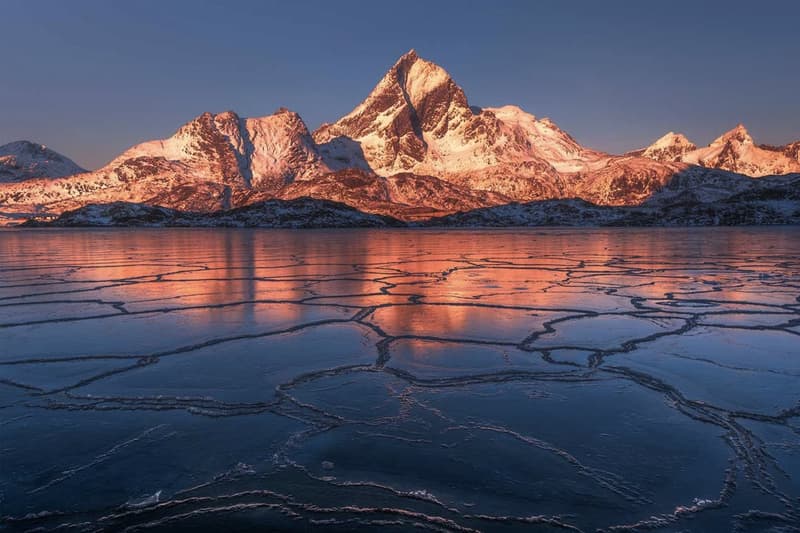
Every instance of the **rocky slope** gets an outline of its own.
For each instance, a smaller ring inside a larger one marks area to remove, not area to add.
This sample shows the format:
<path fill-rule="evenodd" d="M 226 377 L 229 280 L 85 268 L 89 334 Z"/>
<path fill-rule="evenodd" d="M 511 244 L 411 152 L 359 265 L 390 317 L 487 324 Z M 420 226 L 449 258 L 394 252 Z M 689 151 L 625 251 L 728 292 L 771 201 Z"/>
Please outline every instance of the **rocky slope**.
<path fill-rule="evenodd" d="M 491 207 L 483 207 L 407 223 L 419 227 L 504 227 L 527 226 L 689 226 L 783 224 L 800 224 L 800 175 L 779 176 L 749 181 L 747 186 L 730 182 L 730 174 L 720 172 L 714 188 L 695 175 L 687 175 L 680 184 L 671 184 L 654 195 L 646 202 L 637 206 L 618 206 L 598 205 L 579 199 L 563 199 L 543 200 L 521 203 L 513 202 Z M 401 227 L 407 224 L 394 218 L 365 213 L 345 204 L 308 198 L 298 198 L 291 200 L 267 200 L 230 210 L 222 210 L 210 213 L 192 212 L 125 202 L 87 206 L 64 213 L 52 221 L 28 221 L 24 225 L 38 227 L 129 226 L 266 227 L 277 228 L 364 227 Z M 379 178 L 371 184 L 380 188 L 381 182 Z"/>
<path fill-rule="evenodd" d="M 18 182 L 34 178 L 56 178 L 86 172 L 70 159 L 40 144 L 33 143 L 29 141 L 18 141 L 0 146 L 0 183 Z"/>
<path fill-rule="evenodd" d="M 740 181 L 731 184 L 729 174 L 719 172 L 718 181 L 709 196 L 709 184 L 691 174 L 684 178 L 682 183 L 673 183 L 639 206 L 601 206 L 577 199 L 537 201 L 482 208 L 431 219 L 425 222 L 426 226 L 471 227 L 557 226 L 715 226 L 781 224 L 800 224 L 800 175 L 779 176 L 750 181 L 746 186 Z M 734 186 L 726 190 L 725 185 Z"/>
<path fill-rule="evenodd" d="M 285 199 L 308 197 L 332 200 L 348 204 L 362 211 L 370 213 L 391 214 L 405 220 L 421 219 L 467 209 L 472 209 L 489 205 L 500 205 L 511 201 L 508 197 L 493 192 L 468 189 L 431 176 L 403 173 L 385 177 L 357 169 L 348 169 L 309 180 L 295 182 L 280 191 L 277 197 Z"/>

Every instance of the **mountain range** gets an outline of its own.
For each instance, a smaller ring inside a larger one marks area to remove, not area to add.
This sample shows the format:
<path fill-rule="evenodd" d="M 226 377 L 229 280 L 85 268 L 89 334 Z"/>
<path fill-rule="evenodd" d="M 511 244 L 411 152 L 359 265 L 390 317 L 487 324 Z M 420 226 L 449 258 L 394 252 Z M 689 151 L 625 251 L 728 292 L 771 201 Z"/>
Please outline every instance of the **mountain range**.
<path fill-rule="evenodd" d="M 755 210 L 759 215 L 713 217 L 707 221 L 792 222 L 800 217 L 797 195 L 800 185 L 800 141 L 782 146 L 757 145 L 742 124 L 722 135 L 706 147 L 699 147 L 680 134 L 670 132 L 646 148 L 618 156 L 584 147 L 547 118 L 538 118 L 515 106 L 477 108 L 470 105 L 463 90 L 444 69 L 411 51 L 400 57 L 363 101 L 344 117 L 311 133 L 298 113 L 282 108 L 270 116 L 246 119 L 233 112 L 205 113 L 182 126 L 168 139 L 148 141 L 132 147 L 101 168 L 88 173 L 67 158 L 40 145 L 21 141 L 0 147 L 0 216 L 9 222 L 27 218 L 52 218 L 74 210 L 97 214 L 99 204 L 114 205 L 116 212 L 136 211 L 135 205 L 158 206 L 183 221 L 197 221 L 205 213 L 215 213 L 214 220 L 241 220 L 218 215 L 248 206 L 248 222 L 257 209 L 291 209 L 299 197 L 340 203 L 381 220 L 461 224 L 468 219 L 501 226 L 505 215 L 521 223 L 540 223 L 540 216 L 519 217 L 539 205 L 548 212 L 561 206 L 569 212 L 586 208 L 602 214 L 619 207 L 622 214 L 595 220 L 611 222 L 644 220 L 635 209 L 663 210 L 670 205 L 696 205 L 729 204 L 725 209 Z M 477 209 L 478 219 L 462 214 Z M 520 203 L 529 206 L 510 215 Z M 568 224 L 569 215 L 555 221 Z M 174 213 L 192 213 L 182 219 Z M 576 224 L 588 219 L 576 215 Z"/>

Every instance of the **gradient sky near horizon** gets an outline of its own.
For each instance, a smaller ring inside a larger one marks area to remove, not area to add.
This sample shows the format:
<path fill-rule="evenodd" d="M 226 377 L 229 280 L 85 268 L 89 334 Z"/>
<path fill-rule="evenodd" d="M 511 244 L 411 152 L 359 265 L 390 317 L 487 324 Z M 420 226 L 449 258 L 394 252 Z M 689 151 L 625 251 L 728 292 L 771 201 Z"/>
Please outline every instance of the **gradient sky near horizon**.
<path fill-rule="evenodd" d="M 282 105 L 300 113 L 311 129 L 344 115 L 362 100 L 399 56 L 410 49 L 446 68 L 464 90 L 472 105 L 495 106 L 513 103 L 538 116 L 548 116 L 586 146 L 617 153 L 643 146 L 669 130 L 682 132 L 701 145 L 742 121 L 759 143 L 780 144 L 800 139 L 800 38 L 800 1 L 770 0 L 759 2 L 709 1 L 532 1 L 406 0 L 399 2 L 297 0 L 289 1 L 91 0 L 1 0 L 3 56 L 0 77 L 0 144 L 24 138 L 44 143 L 90 169 L 99 167 L 136 142 L 170 136 L 179 126 L 203 112 L 232 109 L 244 116 L 266 116 Z"/>

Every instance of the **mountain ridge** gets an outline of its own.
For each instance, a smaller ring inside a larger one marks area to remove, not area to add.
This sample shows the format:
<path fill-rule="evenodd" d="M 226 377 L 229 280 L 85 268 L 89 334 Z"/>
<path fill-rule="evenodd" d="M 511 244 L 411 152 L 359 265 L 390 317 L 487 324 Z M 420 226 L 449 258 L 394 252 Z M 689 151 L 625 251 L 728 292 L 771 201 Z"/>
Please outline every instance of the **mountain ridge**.
<path fill-rule="evenodd" d="M 30 216 L 53 216 L 91 204 L 121 201 L 157 205 L 190 212 L 215 212 L 273 199 L 291 200 L 302 197 L 341 201 L 366 213 L 412 220 L 516 202 L 577 198 L 599 205 L 622 206 L 640 205 L 678 183 L 710 183 L 703 194 L 716 195 L 715 183 L 722 180 L 739 190 L 756 177 L 800 172 L 800 141 L 777 147 L 757 145 L 741 124 L 701 149 L 681 134 L 670 132 L 646 148 L 616 156 L 585 147 L 547 118 L 540 119 L 515 105 L 478 108 L 470 105 L 466 94 L 445 69 L 411 51 L 398 58 L 361 103 L 338 120 L 310 132 L 300 115 L 284 108 L 264 117 L 244 118 L 230 110 L 215 114 L 206 112 L 184 124 L 166 139 L 148 141 L 132 146 L 99 170 L 68 175 L 35 176 L 0 184 L 0 215 L 13 220 Z"/>
<path fill-rule="evenodd" d="M 670 132 L 662 137 L 646 148 L 635 152 L 658 161 L 682 162 L 739 173 L 753 177 L 800 172 L 800 140 L 781 146 L 757 145 L 744 125 L 740 123 L 736 127 L 723 133 L 705 147 L 699 147 L 687 139 L 684 135 Z"/>

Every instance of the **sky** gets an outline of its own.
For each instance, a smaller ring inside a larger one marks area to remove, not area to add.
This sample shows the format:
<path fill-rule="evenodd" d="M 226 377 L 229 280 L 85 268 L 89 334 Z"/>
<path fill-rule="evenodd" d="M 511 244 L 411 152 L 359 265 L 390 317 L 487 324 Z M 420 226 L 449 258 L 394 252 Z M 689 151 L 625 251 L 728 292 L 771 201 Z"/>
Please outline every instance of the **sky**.
<path fill-rule="evenodd" d="M 0 69 L 0 144 L 22 139 L 43 143 L 93 170 L 140 141 L 170 136 L 182 124 L 205 111 L 234 110 L 242 116 L 264 116 L 283 106 L 299 112 L 311 129 L 344 115 L 360 102 L 400 55 L 414 47 L 419 55 L 444 67 L 464 89 L 472 106 L 516 105 L 537 116 L 549 117 L 587 147 L 618 153 L 644 146 L 668 131 L 680 131 L 702 146 L 741 121 L 759 143 L 781 144 L 800 139 L 800 44 L 800 1 L 707 1 L 439 0 L 389 2 L 346 0 L 331 1 L 73 0 L 0 0 L 3 23 Z"/>

